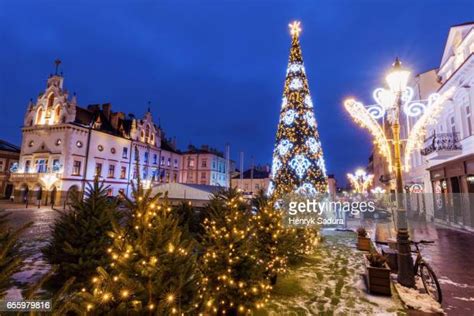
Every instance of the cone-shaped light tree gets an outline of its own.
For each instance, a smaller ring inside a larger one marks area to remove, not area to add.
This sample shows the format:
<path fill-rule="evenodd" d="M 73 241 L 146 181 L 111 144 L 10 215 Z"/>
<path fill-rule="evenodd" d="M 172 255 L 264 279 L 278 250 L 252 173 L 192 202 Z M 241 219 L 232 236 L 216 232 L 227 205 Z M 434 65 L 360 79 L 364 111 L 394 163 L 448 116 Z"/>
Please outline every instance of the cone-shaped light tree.
<path fill-rule="evenodd" d="M 290 193 L 316 194 L 327 191 L 327 179 L 323 154 L 316 121 L 313 110 L 313 103 L 311 98 L 300 46 L 299 37 L 301 31 L 300 22 L 295 21 L 290 26 L 292 41 L 280 115 L 280 119 L 277 132 L 272 164 L 271 181 L 269 189 L 269 193 L 277 197 Z"/>

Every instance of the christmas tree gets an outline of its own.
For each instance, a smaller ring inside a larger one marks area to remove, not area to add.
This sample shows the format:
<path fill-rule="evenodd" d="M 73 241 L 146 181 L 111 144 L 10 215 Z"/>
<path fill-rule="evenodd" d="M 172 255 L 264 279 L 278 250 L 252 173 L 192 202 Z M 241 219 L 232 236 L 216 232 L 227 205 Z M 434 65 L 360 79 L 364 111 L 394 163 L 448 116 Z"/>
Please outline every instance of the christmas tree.
<path fill-rule="evenodd" d="M 104 253 L 111 243 L 111 239 L 107 234 L 112 228 L 112 221 L 117 220 L 119 215 L 116 209 L 116 203 L 109 201 L 106 187 L 96 179 L 93 184 L 88 184 L 84 198 L 79 194 L 75 194 L 72 199 L 72 210 L 62 212 L 53 225 L 51 240 L 42 251 L 47 261 L 52 265 L 58 265 L 58 269 L 46 283 L 47 287 L 57 290 L 69 279 L 74 276 L 76 281 L 74 286 L 81 287 L 86 283 L 95 272 L 96 266 L 105 266 L 110 260 Z"/>
<path fill-rule="evenodd" d="M 178 224 L 179 219 L 174 215 L 166 199 L 159 194 L 152 194 L 152 188 L 145 189 L 138 178 L 136 188 L 132 181 L 133 188 L 132 199 L 125 197 L 125 203 L 130 212 L 123 224 L 113 223 L 113 229 L 110 235 L 113 239 L 113 244 L 106 250 L 111 262 L 107 270 L 103 266 L 97 269 L 98 273 L 92 279 L 89 289 L 85 288 L 77 295 L 81 298 L 84 310 L 97 314 L 125 315 L 130 314 L 168 315 L 175 314 L 193 314 L 198 307 L 197 294 L 199 275 L 196 265 L 195 243 L 193 239 L 188 238 L 189 234 L 184 234 Z"/>
<path fill-rule="evenodd" d="M 279 197 L 292 192 L 307 194 L 315 194 L 327 191 L 327 179 L 323 154 L 315 117 L 313 111 L 313 103 L 311 98 L 299 41 L 300 27 L 300 22 L 294 22 L 290 24 L 292 41 L 280 115 L 280 119 L 277 132 L 272 164 L 271 179 L 269 193 Z"/>
<path fill-rule="evenodd" d="M 256 227 L 250 205 L 244 201 L 243 196 L 234 189 L 230 189 L 216 194 L 211 200 L 207 210 L 208 216 L 204 221 L 204 231 L 202 244 L 204 251 L 200 264 L 203 275 L 201 284 L 200 297 L 203 302 L 204 315 L 212 314 L 225 315 L 247 314 L 256 309 L 263 307 L 268 300 L 271 289 L 265 260 L 266 256 L 262 256 L 256 232 Z"/>
<path fill-rule="evenodd" d="M 4 211 L 5 210 L 0 210 L 0 299 L 6 295 L 6 291 L 12 286 L 12 275 L 21 269 L 24 259 L 20 251 L 21 244 L 18 237 L 28 228 L 33 224 L 31 223 L 26 224 L 20 228 L 15 230 L 8 226 L 8 216 L 11 214 Z"/>

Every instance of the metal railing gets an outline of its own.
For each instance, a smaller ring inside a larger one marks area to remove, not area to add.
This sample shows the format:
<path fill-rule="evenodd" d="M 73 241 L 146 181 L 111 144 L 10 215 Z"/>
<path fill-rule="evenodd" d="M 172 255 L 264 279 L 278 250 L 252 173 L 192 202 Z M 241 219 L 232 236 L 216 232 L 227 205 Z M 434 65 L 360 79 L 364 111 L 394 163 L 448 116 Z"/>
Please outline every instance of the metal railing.
<path fill-rule="evenodd" d="M 459 132 L 454 132 L 452 133 L 434 133 L 429 137 L 425 139 L 424 143 L 424 147 L 421 151 L 421 155 L 428 155 L 434 152 L 445 150 L 449 151 L 456 150 L 461 150 L 462 146 L 459 141 Z"/>

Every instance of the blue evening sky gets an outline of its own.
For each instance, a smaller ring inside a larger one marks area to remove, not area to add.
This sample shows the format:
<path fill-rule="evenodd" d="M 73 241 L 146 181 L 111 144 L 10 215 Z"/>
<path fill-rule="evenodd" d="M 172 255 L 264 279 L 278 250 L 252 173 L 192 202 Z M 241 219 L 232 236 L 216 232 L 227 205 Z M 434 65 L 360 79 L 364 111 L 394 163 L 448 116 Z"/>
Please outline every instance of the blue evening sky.
<path fill-rule="evenodd" d="M 175 136 L 181 150 L 191 142 L 197 145 L 205 143 L 221 149 L 229 141 L 233 160 L 238 160 L 240 150 L 244 151 L 247 165 L 253 155 L 255 163 L 270 163 L 279 113 L 290 43 L 287 25 L 292 20 L 301 19 L 303 29 L 301 43 L 328 171 L 344 181 L 346 172 L 367 164 L 371 146 L 367 132 L 354 125 L 342 105 L 343 99 L 350 95 L 369 103 L 372 90 L 382 83 L 384 73 L 397 55 L 415 73 L 438 67 L 450 25 L 474 20 L 474 0 L 402 0 L 390 1 L 386 0 L 240 1 L 221 0 L 169 1 L 47 1 L 0 0 L 0 138 L 18 144 L 21 140 L 21 126 L 28 101 L 44 89 L 47 77 L 54 70 L 53 59 L 61 58 L 66 89 L 77 92 L 79 105 L 111 102 L 113 110 L 143 115 L 150 100 L 154 117 L 159 119 L 168 136 Z"/>

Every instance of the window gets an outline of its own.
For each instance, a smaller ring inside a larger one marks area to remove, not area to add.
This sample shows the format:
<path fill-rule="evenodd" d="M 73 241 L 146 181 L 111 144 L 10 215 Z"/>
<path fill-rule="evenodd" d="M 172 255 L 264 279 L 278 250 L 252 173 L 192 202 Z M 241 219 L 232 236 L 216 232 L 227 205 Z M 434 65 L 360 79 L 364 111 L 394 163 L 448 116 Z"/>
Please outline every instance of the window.
<path fill-rule="evenodd" d="M 41 124 L 43 113 L 43 109 L 40 107 L 38 110 L 36 118 L 36 124 Z"/>
<path fill-rule="evenodd" d="M 28 147 L 33 147 L 34 145 L 34 141 L 32 140 L 28 143 Z"/>
<path fill-rule="evenodd" d="M 81 161 L 75 160 L 74 159 L 73 166 L 72 175 L 80 175 L 81 171 Z"/>
<path fill-rule="evenodd" d="M 80 148 L 84 145 L 82 143 L 81 141 L 77 141 L 76 144 L 77 147 Z"/>
<path fill-rule="evenodd" d="M 201 167 L 206 168 L 207 166 L 207 159 L 203 159 L 201 163 Z"/>
<path fill-rule="evenodd" d="M 115 174 L 115 165 L 109 165 L 108 173 L 108 177 L 110 178 L 114 178 Z"/>
<path fill-rule="evenodd" d="M 126 174 L 127 168 L 124 166 L 121 167 L 120 177 L 121 179 L 125 179 L 126 178 Z"/>
<path fill-rule="evenodd" d="M 170 166 L 171 164 L 171 158 L 168 158 L 167 161 L 167 166 Z"/>
<path fill-rule="evenodd" d="M 162 167 L 165 163 L 165 159 L 162 155 L 161 160 L 161 165 Z"/>
<path fill-rule="evenodd" d="M 128 149 L 127 147 L 123 147 L 122 158 L 127 159 L 128 157 Z"/>
<path fill-rule="evenodd" d="M 174 159 L 174 167 L 177 168 L 178 168 L 178 159 Z"/>
<path fill-rule="evenodd" d="M 37 173 L 43 173 L 47 172 L 47 166 L 48 160 L 44 159 L 39 159 L 37 160 L 36 161 L 36 167 Z"/>
<path fill-rule="evenodd" d="M 56 142 L 56 146 L 62 145 L 60 144 L 62 143 L 61 139 L 57 139 Z"/>
<path fill-rule="evenodd" d="M 101 175 L 102 173 L 102 163 L 96 163 L 95 171 L 95 175 L 99 177 L 103 176 Z"/>
<path fill-rule="evenodd" d="M 157 154 L 154 154 L 153 157 L 153 164 L 157 164 Z"/>
<path fill-rule="evenodd" d="M 451 117 L 450 120 L 451 126 L 451 130 L 453 134 L 453 137 L 456 132 L 455 121 L 454 117 Z"/>
<path fill-rule="evenodd" d="M 206 173 L 205 172 L 201 172 L 201 179 L 206 179 Z"/>
<path fill-rule="evenodd" d="M 467 126 L 468 130 L 468 136 L 471 136 L 472 134 L 472 129 L 471 112 L 470 107 L 468 104 L 465 109 L 466 113 Z"/>
<path fill-rule="evenodd" d="M 146 152 L 144 154 L 144 162 L 147 163 L 148 163 L 149 159 L 149 154 L 150 153 Z"/>
<path fill-rule="evenodd" d="M 25 173 L 28 173 L 30 171 L 30 167 L 31 163 L 30 160 L 27 160 L 25 163 Z"/>
<path fill-rule="evenodd" d="M 116 152 L 116 150 L 113 146 L 110 151 L 111 151 L 112 154 L 115 154 Z"/>
<path fill-rule="evenodd" d="M 57 159 L 53 159 L 52 167 L 52 171 L 55 172 L 59 172 L 61 168 L 61 165 L 59 159 L 55 158 Z"/>
<path fill-rule="evenodd" d="M 97 145 L 99 146 L 97 147 L 100 152 L 102 152 L 104 149 L 105 148 L 101 145 Z"/>
<path fill-rule="evenodd" d="M 5 161 L 6 160 L 2 159 L 0 161 L 0 172 L 4 172 L 5 166 Z"/>
<path fill-rule="evenodd" d="M 189 158 L 188 163 L 188 167 L 194 167 L 194 159 L 193 158 Z"/>

